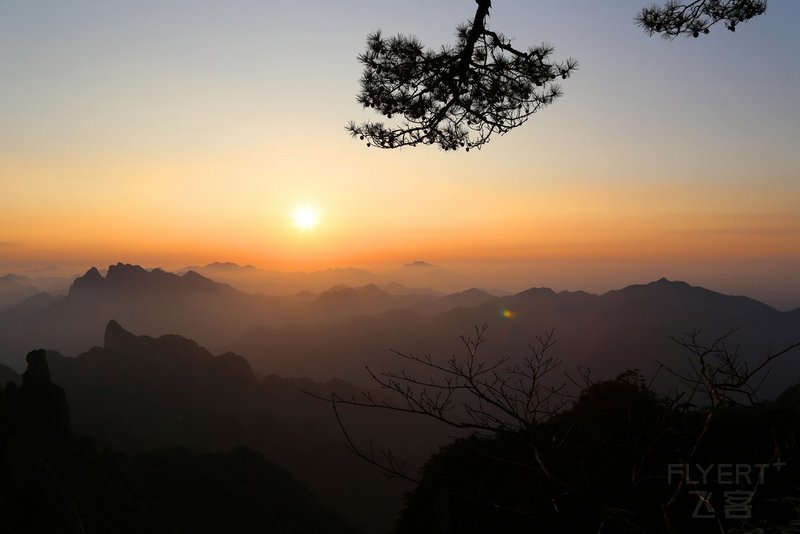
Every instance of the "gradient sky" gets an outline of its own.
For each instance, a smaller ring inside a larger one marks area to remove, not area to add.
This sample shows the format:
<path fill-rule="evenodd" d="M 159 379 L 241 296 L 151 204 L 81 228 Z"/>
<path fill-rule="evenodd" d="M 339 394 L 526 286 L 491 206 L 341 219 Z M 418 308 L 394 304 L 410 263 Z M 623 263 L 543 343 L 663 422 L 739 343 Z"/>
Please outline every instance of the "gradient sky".
<path fill-rule="evenodd" d="M 475 5 L 471 0 L 343 1 L 77 1 L 0 0 L 0 272 L 54 263 L 78 267 L 122 261 L 169 268 L 220 260 L 280 269 L 389 265 L 420 259 L 446 265 L 480 265 L 501 279 L 513 270 L 516 284 L 590 289 L 664 275 L 732 291 L 758 293 L 758 287 L 800 299 L 800 1 L 770 0 L 767 14 L 740 26 L 735 35 L 716 25 L 706 38 L 670 41 L 649 37 L 633 25 L 634 14 L 648 2 L 579 0 L 495 0 L 489 24 L 524 46 L 545 41 L 555 46 L 555 58 L 576 57 L 581 68 L 563 84 L 565 96 L 504 137 L 497 137 L 481 151 L 446 153 L 429 147 L 394 151 L 369 149 L 345 135 L 345 122 L 373 118 L 355 103 L 360 69 L 356 59 L 368 31 L 414 33 L 432 47 L 453 41 L 455 25 L 473 16 Z M 320 211 L 320 224 L 313 232 L 301 232 L 291 223 L 292 210 L 308 203 Z"/>

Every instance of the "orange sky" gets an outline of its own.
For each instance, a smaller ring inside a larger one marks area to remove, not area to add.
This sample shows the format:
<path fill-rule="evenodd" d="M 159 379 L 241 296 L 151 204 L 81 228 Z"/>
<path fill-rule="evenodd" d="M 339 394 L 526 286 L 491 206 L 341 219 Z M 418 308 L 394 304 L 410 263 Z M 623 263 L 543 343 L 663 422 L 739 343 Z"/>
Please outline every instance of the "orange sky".
<path fill-rule="evenodd" d="M 585 263 L 584 278 L 602 261 L 631 276 L 625 265 L 703 265 L 704 273 L 737 262 L 761 262 L 765 269 L 739 274 L 742 288 L 754 274 L 768 276 L 770 266 L 800 263 L 800 61 L 797 55 L 800 5 L 781 2 L 734 34 L 717 30 L 704 39 L 669 42 L 647 37 L 631 23 L 635 5 L 599 6 L 596 2 L 516 1 L 494 7 L 491 23 L 522 42 L 552 41 L 558 57 L 577 56 L 581 68 L 565 85 L 565 96 L 518 129 L 467 155 L 424 148 L 389 152 L 366 148 L 344 135 L 347 120 L 370 117 L 354 103 L 360 69 L 355 59 L 366 33 L 379 25 L 388 33 L 413 31 L 433 46 L 451 40 L 454 26 L 471 15 L 470 3 L 455 0 L 434 4 L 418 0 L 402 3 L 358 1 L 344 13 L 316 0 L 300 5 L 256 2 L 104 5 L 88 2 L 46 8 L 26 3 L 0 5 L 0 72 L 4 73 L 0 99 L 0 271 L 55 264 L 83 265 L 121 261 L 173 268 L 216 261 L 232 261 L 279 269 L 395 265 L 418 259 L 442 264 L 492 261 L 496 265 Z M 315 230 L 301 233 L 292 223 L 292 211 L 299 205 L 314 205 L 321 217 Z M 581 284 L 576 273 L 567 285 Z"/>

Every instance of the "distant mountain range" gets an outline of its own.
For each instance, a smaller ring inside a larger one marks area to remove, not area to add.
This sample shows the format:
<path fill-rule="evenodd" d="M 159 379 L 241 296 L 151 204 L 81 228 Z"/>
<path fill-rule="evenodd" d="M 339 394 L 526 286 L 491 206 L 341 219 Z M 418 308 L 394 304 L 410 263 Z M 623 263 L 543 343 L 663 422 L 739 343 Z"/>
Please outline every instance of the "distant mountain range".
<path fill-rule="evenodd" d="M 0 380 L 17 381 L 23 355 L 35 348 L 46 348 L 53 380 L 65 388 L 76 430 L 119 449 L 135 452 L 183 445 L 197 451 L 223 451 L 236 445 L 257 449 L 306 484 L 325 502 L 371 530 L 389 527 L 406 486 L 375 486 L 376 472 L 348 453 L 330 407 L 301 393 L 301 389 L 326 397 L 333 390 L 343 396 L 360 395 L 360 388 L 374 386 L 365 369 L 420 372 L 391 350 L 430 356 L 440 362 L 465 354 L 459 335 L 472 335 L 475 325 L 488 324 L 488 340 L 480 355 L 488 360 L 507 356 L 510 366 L 530 355 L 528 344 L 551 328 L 557 341 L 550 354 L 562 360 L 560 370 L 576 378 L 587 367 L 595 379 L 609 378 L 631 368 L 653 377 L 660 362 L 680 372 L 692 356 L 668 338 L 701 328 L 700 340 L 710 340 L 739 327 L 729 342 L 751 366 L 770 352 L 800 340 L 800 309 L 785 313 L 750 298 L 732 296 L 665 279 L 599 294 L 535 288 L 502 297 L 477 288 L 445 295 L 409 290 L 401 285 L 338 286 L 319 292 L 306 291 L 281 297 L 247 293 L 191 270 L 180 274 L 116 263 L 104 275 L 95 267 L 73 281 L 66 296 L 35 295 L 0 313 L 0 364 Z M 447 430 L 415 419 L 388 417 L 380 410 L 342 413 L 358 442 L 393 446 L 404 457 L 421 460 L 448 437 Z M 800 381 L 800 352 L 792 352 L 775 363 L 762 392 L 768 398 Z M 657 385 L 668 387 L 670 374 L 661 372 Z M 561 373 L 553 380 L 569 380 Z"/>
<path fill-rule="evenodd" d="M 30 297 L 35 295 L 44 293 L 54 295 L 62 294 L 66 292 L 72 282 L 72 278 L 52 277 L 37 277 L 33 278 L 12 273 L 0 276 L 0 311 L 4 310 L 21 303 Z"/>
<path fill-rule="evenodd" d="M 271 320 L 270 311 L 281 314 L 283 302 L 246 294 L 192 272 L 181 276 L 156 269 L 148 271 L 138 266 L 119 264 L 109 267 L 105 277 L 94 267 L 75 280 L 65 296 L 54 298 L 23 302 L 0 313 L 0 353 L 4 356 L 3 361 L 19 368 L 21 364 L 19 357 L 32 347 L 49 347 L 72 355 L 98 342 L 109 319 L 116 318 L 148 333 L 180 332 L 188 335 L 210 333 L 210 336 L 196 336 L 218 341 L 247 324 L 256 325 L 264 319 Z M 247 317 L 254 317 L 248 324 Z"/>
<path fill-rule="evenodd" d="M 578 366 L 589 369 L 598 377 L 612 377 L 627 369 L 639 369 L 647 375 L 654 374 L 659 362 L 679 370 L 689 361 L 689 354 L 670 339 L 694 330 L 703 331 L 699 339 L 709 341 L 735 328 L 740 329 L 728 339 L 731 346 L 738 345 L 742 359 L 752 365 L 768 353 L 800 340 L 800 310 L 781 312 L 750 298 L 728 296 L 684 283 L 662 279 L 653 283 L 631 286 L 599 295 L 582 292 L 555 292 L 546 288 L 533 288 L 510 296 L 496 297 L 476 290 L 419 301 L 406 307 L 365 316 L 352 317 L 321 325 L 260 326 L 245 333 L 232 348 L 248 357 L 256 370 L 270 369 L 280 374 L 322 377 L 339 376 L 355 382 L 365 380 L 364 364 L 379 370 L 396 369 L 406 364 L 387 349 L 420 355 L 429 354 L 442 360 L 464 352 L 458 336 L 472 334 L 474 325 L 487 324 L 489 341 L 484 348 L 486 358 L 508 357 L 518 362 L 528 354 L 528 344 L 549 329 L 554 329 L 557 342 L 550 353 L 563 361 L 562 369 L 576 375 Z M 773 394 L 800 380 L 800 354 L 796 351 L 778 362 L 764 389 L 764 394 Z"/>
<path fill-rule="evenodd" d="M 524 358 L 529 343 L 548 329 L 555 329 L 556 346 L 552 353 L 564 361 L 564 370 L 574 371 L 577 366 L 589 367 L 600 376 L 612 376 L 630 367 L 653 373 L 657 361 L 680 366 L 688 356 L 668 338 L 699 328 L 708 336 L 718 336 L 732 328 L 741 328 L 730 340 L 739 344 L 744 358 L 751 362 L 800 338 L 800 309 L 784 313 L 747 297 L 735 297 L 664 279 L 596 295 L 584 292 L 555 292 L 546 288 L 534 288 L 511 295 L 499 296 L 477 289 L 446 295 L 401 290 L 406 286 L 369 284 L 355 287 L 338 286 L 318 293 L 308 291 L 281 297 L 250 294 L 192 271 L 178 274 L 131 265 L 111 265 L 104 276 L 95 268 L 75 280 L 65 297 L 34 297 L 0 313 L 0 361 L 20 369 L 20 355 L 35 347 L 48 347 L 70 355 L 99 342 L 108 320 L 116 319 L 133 330 L 151 335 L 175 333 L 192 338 L 216 352 L 234 350 L 247 358 L 258 373 L 310 377 L 323 382 L 337 376 L 353 382 L 367 383 L 364 365 L 391 370 L 401 363 L 388 349 L 447 357 L 462 350 L 457 336 L 470 333 L 475 325 L 488 324 L 490 333 L 485 355 Z M 770 381 L 778 391 L 800 379 L 797 356 L 783 358 Z M 216 268 L 241 270 L 237 265 Z M 426 265 L 408 269 L 429 269 Z"/>
<path fill-rule="evenodd" d="M 226 283 L 247 292 L 284 296 L 302 292 L 311 292 L 318 293 L 339 286 L 349 286 L 354 287 L 374 284 L 392 293 L 399 294 L 438 294 L 431 287 L 450 291 L 469 286 L 469 279 L 465 276 L 423 261 L 415 261 L 384 273 L 375 273 L 367 270 L 354 268 L 338 268 L 309 272 L 284 272 L 261 269 L 251 265 L 243 266 L 228 262 L 217 262 L 202 266 L 189 267 L 176 271 L 180 273 L 193 271 L 218 281 Z"/>
<path fill-rule="evenodd" d="M 35 295 L 0 313 L 0 360 L 18 368 L 22 365 L 19 356 L 32 346 L 47 346 L 68 354 L 73 354 L 98 341 L 108 320 L 114 317 L 139 331 L 154 335 L 175 332 L 194 338 L 218 351 L 224 350 L 249 329 L 264 325 L 279 327 L 295 324 L 320 324 L 358 315 L 373 314 L 392 309 L 424 308 L 423 303 L 438 299 L 431 290 L 421 290 L 418 294 L 398 284 L 388 284 L 384 290 L 372 284 L 360 287 L 337 286 L 320 293 L 303 292 L 282 297 L 246 293 L 227 284 L 215 281 L 191 270 L 179 275 L 158 269 L 148 270 L 136 265 L 116 264 L 109 267 L 105 276 L 95 267 L 73 281 L 66 296 Z"/>

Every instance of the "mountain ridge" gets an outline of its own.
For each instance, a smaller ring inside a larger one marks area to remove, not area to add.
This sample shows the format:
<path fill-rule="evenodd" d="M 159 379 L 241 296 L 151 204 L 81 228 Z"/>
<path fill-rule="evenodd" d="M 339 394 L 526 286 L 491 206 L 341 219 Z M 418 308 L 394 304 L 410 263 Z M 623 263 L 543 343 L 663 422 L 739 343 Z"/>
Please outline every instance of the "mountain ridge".
<path fill-rule="evenodd" d="M 734 328 L 742 328 L 735 336 L 754 357 L 790 341 L 800 329 L 800 312 L 782 312 L 749 297 L 731 296 L 665 278 L 642 284 L 633 284 L 598 295 L 581 291 L 557 292 L 550 288 L 535 287 L 502 297 L 475 288 L 444 295 L 392 293 L 374 283 L 282 297 L 249 294 L 193 271 L 178 274 L 119 263 L 110 267 L 105 278 L 96 267 L 74 281 L 71 292 L 54 300 L 44 299 L 0 313 L 0 361 L 18 370 L 20 362 L 12 358 L 33 346 L 47 345 L 65 354 L 73 354 L 100 341 L 110 318 L 142 334 L 157 335 L 173 332 L 195 340 L 217 353 L 230 350 L 247 357 L 257 373 L 312 377 L 323 382 L 337 376 L 360 384 L 369 379 L 363 374 L 363 365 L 391 367 L 391 349 L 402 352 L 456 354 L 461 350 L 459 335 L 469 335 L 475 325 L 490 325 L 491 352 L 519 354 L 539 335 L 552 328 L 558 341 L 556 350 L 568 366 L 589 366 L 606 373 L 649 366 L 651 361 L 673 358 L 677 348 L 668 339 L 697 328 L 717 336 Z"/>
<path fill-rule="evenodd" d="M 374 483 L 374 471 L 349 453 L 329 406 L 301 392 L 301 388 L 320 396 L 328 396 L 333 386 L 340 394 L 355 395 L 360 391 L 357 387 L 340 380 L 322 383 L 305 378 L 262 377 L 257 375 L 244 357 L 230 351 L 216 355 L 194 340 L 175 334 L 167 334 L 156 337 L 134 334 L 115 320 L 110 320 L 105 327 L 104 346 L 96 346 L 74 357 L 69 357 L 50 350 L 45 353 L 53 381 L 64 387 L 72 413 L 73 426 L 77 431 L 117 450 L 133 453 L 183 446 L 197 452 L 224 452 L 233 447 L 245 447 L 260 451 L 315 491 L 322 501 L 346 512 L 349 517 L 376 530 L 374 525 L 387 525 L 400 503 L 405 486 L 391 488 Z M 381 438 L 415 452 L 410 456 L 421 461 L 438 443 L 429 434 L 431 425 L 417 425 L 413 437 L 397 421 L 388 420 L 378 413 L 362 414 L 352 431 L 362 436 L 376 428 Z M 365 496 L 361 487 L 368 487 L 370 496 Z"/>

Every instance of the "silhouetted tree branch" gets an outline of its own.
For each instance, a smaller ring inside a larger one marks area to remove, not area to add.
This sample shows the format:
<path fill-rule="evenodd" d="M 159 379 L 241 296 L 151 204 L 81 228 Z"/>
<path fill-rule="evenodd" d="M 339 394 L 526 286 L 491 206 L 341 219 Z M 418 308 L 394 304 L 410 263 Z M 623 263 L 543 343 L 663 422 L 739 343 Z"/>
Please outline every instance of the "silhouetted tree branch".
<path fill-rule="evenodd" d="M 329 399 L 333 404 L 350 405 L 424 415 L 456 428 L 491 434 L 523 431 L 558 412 L 567 403 L 563 393 L 566 383 L 554 385 L 545 382 L 545 377 L 560 365 L 559 361 L 546 355 L 554 343 L 552 330 L 536 338 L 536 344 L 529 345 L 530 354 L 524 357 L 521 362 L 510 366 L 508 357 L 489 362 L 480 357 L 480 348 L 486 341 L 487 325 L 475 327 L 475 337 L 459 336 L 464 348 L 464 356 L 454 355 L 444 363 L 437 362 L 429 355 L 422 356 L 394 351 L 397 356 L 428 372 L 428 376 L 420 376 L 405 370 L 376 373 L 367 367 L 367 372 L 380 389 L 394 394 L 398 402 L 394 403 L 384 400 L 378 400 L 368 391 L 361 392 L 361 397 L 342 398 L 335 394 Z"/>
<path fill-rule="evenodd" d="M 400 478 L 415 483 L 419 484 L 419 479 L 410 474 L 404 462 L 396 457 L 389 449 L 381 450 L 378 454 L 370 442 L 369 452 L 363 451 L 353 440 L 344 423 L 339 412 L 338 405 L 342 403 L 336 394 L 332 393 L 329 400 L 334 412 L 339 427 L 344 437 L 348 448 L 352 453 L 366 462 L 378 468 L 387 475 L 392 478 Z M 303 392 L 319 399 L 324 399 L 317 395 L 305 391 Z"/>
<path fill-rule="evenodd" d="M 724 404 L 753 404 L 758 401 L 757 394 L 769 372 L 768 365 L 778 358 L 800 346 L 800 342 L 791 344 L 776 352 L 768 352 L 761 361 L 751 365 L 739 355 L 739 346 L 730 347 L 729 339 L 739 329 L 732 329 L 723 335 L 716 338 L 709 343 L 702 340 L 702 330 L 689 331 L 680 337 L 670 337 L 670 339 L 685 349 L 691 354 L 688 371 L 680 372 L 662 365 L 668 372 L 680 380 L 691 391 L 687 402 L 691 403 L 694 396 L 698 392 L 704 396 L 712 409 Z"/>
<path fill-rule="evenodd" d="M 709 34 L 711 26 L 723 21 L 726 28 L 734 32 L 738 24 L 749 20 L 764 13 L 766 9 L 766 0 L 696 0 L 691 2 L 683 3 L 673 0 L 669 0 L 663 5 L 657 5 L 642 9 L 635 19 L 637 24 L 643 28 L 649 35 L 658 34 L 667 39 L 672 39 L 680 35 L 692 36 L 696 38 L 701 34 Z"/>
<path fill-rule="evenodd" d="M 561 95 L 561 88 L 553 82 L 559 77 L 565 80 L 578 67 L 574 58 L 559 62 L 550 59 L 554 48 L 544 44 L 523 51 L 514 47 L 510 39 L 489 29 L 486 24 L 491 4 L 491 0 L 476 0 L 478 7 L 473 20 L 457 28 L 457 40 L 454 47 L 443 46 L 439 51 L 427 49 L 416 38 L 399 35 L 387 39 L 378 31 L 368 36 L 366 51 L 358 57 L 364 68 L 358 100 L 365 108 L 372 108 L 390 120 L 396 115 L 402 116 L 402 122 L 396 126 L 388 126 L 382 122 L 350 123 L 346 128 L 353 136 L 366 141 L 368 146 L 392 148 L 422 144 L 436 145 L 445 150 L 480 148 L 496 133 L 501 135 L 522 124 L 541 107 L 550 104 Z"/>
<path fill-rule="evenodd" d="M 736 405 L 745 404 L 752 407 L 757 401 L 757 393 L 769 372 L 768 365 L 778 358 L 799 347 L 800 342 L 793 343 L 778 351 L 767 353 L 762 360 L 751 367 L 740 355 L 738 345 L 732 348 L 729 345 L 729 338 L 739 329 L 733 329 L 714 339 L 710 343 L 702 340 L 702 331 L 696 330 L 688 332 L 679 337 L 669 337 L 691 354 L 688 371 L 678 371 L 662 364 L 662 367 L 679 380 L 688 390 L 688 397 L 682 406 L 686 409 L 695 408 L 694 397 L 698 395 L 702 396 L 706 404 L 700 408 L 705 414 L 702 424 L 695 436 L 693 444 L 687 456 L 681 458 L 681 462 L 687 465 L 693 462 L 711 427 L 713 421 L 725 405 Z M 670 512 L 686 488 L 686 481 L 681 479 L 670 496 L 662 505 L 665 523 L 670 527 Z M 776 461 L 780 455 L 780 448 L 777 443 L 769 462 Z M 752 491 L 758 489 L 759 481 L 757 480 Z M 757 377 L 763 371 L 763 376 Z"/>
<path fill-rule="evenodd" d="M 445 150 L 481 148 L 495 134 L 502 135 L 523 124 L 539 109 L 554 102 L 563 93 L 555 79 L 567 79 L 577 68 L 577 61 L 572 58 L 561 61 L 552 60 L 553 46 L 542 44 L 522 50 L 515 47 L 511 39 L 488 28 L 487 22 L 492 0 L 476 0 L 477 8 L 473 19 L 457 28 L 455 46 L 427 49 L 416 37 L 401 35 L 385 38 L 379 30 L 367 36 L 365 51 L 357 57 L 364 68 L 358 102 L 390 120 L 396 116 L 400 121 L 393 125 L 378 121 L 358 124 L 352 121 L 345 128 L 350 134 L 370 146 L 387 149 L 423 145 L 436 145 Z M 721 21 L 733 32 L 737 25 L 763 13 L 766 8 L 766 0 L 697 0 L 683 4 L 670 0 L 665 5 L 643 8 L 634 20 L 649 34 L 659 34 L 667 38 L 708 33 L 711 26 Z"/>
<path fill-rule="evenodd" d="M 493 487 L 510 477 L 543 500 L 518 501 L 511 494 L 499 497 L 496 493 L 485 493 L 482 481 L 476 486 L 446 483 L 435 486 L 439 493 L 490 510 L 557 521 L 570 513 L 577 513 L 589 524 L 616 531 L 643 532 L 658 524 L 657 531 L 682 532 L 697 498 L 706 498 L 682 477 L 665 485 L 665 466 L 713 462 L 721 438 L 719 432 L 739 413 L 732 411 L 733 404 L 755 404 L 759 385 L 771 362 L 800 346 L 798 342 L 766 355 L 763 360 L 749 364 L 730 343 L 734 329 L 706 343 L 698 330 L 672 339 L 691 355 L 687 371 L 660 366 L 687 386 L 672 399 L 657 395 L 637 371 L 627 371 L 611 381 L 592 382 L 587 371 L 581 373 L 580 395 L 571 395 L 549 376 L 560 364 L 548 354 L 555 342 L 552 331 L 538 337 L 524 358 L 487 360 L 482 354 L 487 325 L 476 327 L 473 337 L 460 336 L 464 352 L 441 362 L 430 356 L 392 351 L 411 365 L 409 370 L 368 373 L 387 398 L 368 392 L 346 398 L 333 393 L 329 398 L 317 397 L 331 404 L 350 451 L 390 476 L 424 484 L 428 467 L 421 478 L 409 472 L 407 466 L 390 451 L 361 447 L 352 439 L 340 415 L 340 406 L 366 407 L 420 415 L 469 432 L 470 439 L 456 441 L 482 462 L 483 476 L 499 477 Z M 758 449 L 756 461 L 779 461 L 784 449 L 772 427 L 774 446 Z M 759 480 L 755 479 L 741 490 L 762 491 Z M 715 523 L 728 528 L 733 522 L 717 513 Z M 637 496 L 646 490 L 650 498 L 643 500 Z"/>
<path fill-rule="evenodd" d="M 444 362 L 439 362 L 429 355 L 422 356 L 394 351 L 396 355 L 429 374 L 419 375 L 406 370 L 378 373 L 367 368 L 368 373 L 381 390 L 393 393 L 397 403 L 377 399 L 371 392 L 362 392 L 360 397 L 343 398 L 334 393 L 328 399 L 315 395 L 319 399 L 330 402 L 349 449 L 368 463 L 379 468 L 388 476 L 419 483 L 420 479 L 408 472 L 406 465 L 389 450 L 376 451 L 371 443 L 365 448 L 358 446 L 351 437 L 339 413 L 339 406 L 355 406 L 416 414 L 435 419 L 452 427 L 470 431 L 473 435 L 492 439 L 500 435 L 519 440 L 521 436 L 537 437 L 539 425 L 562 411 L 570 397 L 563 391 L 567 383 L 553 384 L 546 379 L 561 363 L 547 354 L 555 343 L 553 330 L 548 331 L 528 347 L 530 352 L 517 364 L 512 364 L 509 358 L 486 361 L 480 351 L 486 340 L 487 325 L 476 326 L 473 337 L 459 336 L 465 351 L 459 356 L 454 355 Z M 609 518 L 620 531 L 635 532 L 640 530 L 627 517 L 628 511 L 614 507 L 586 491 L 568 477 L 563 476 L 562 469 L 550 469 L 537 439 L 525 440 L 525 446 L 530 448 L 532 461 L 526 462 L 494 455 L 491 451 L 477 448 L 480 453 L 493 460 L 543 477 L 560 490 L 584 499 L 597 516 Z M 536 514 L 538 508 L 515 506 L 495 501 L 490 504 L 494 509 L 517 514 Z M 444 490 L 448 495 L 486 506 L 478 496 L 451 489 Z M 552 445 L 557 448 L 570 435 L 567 429 L 562 436 L 553 436 Z"/>

